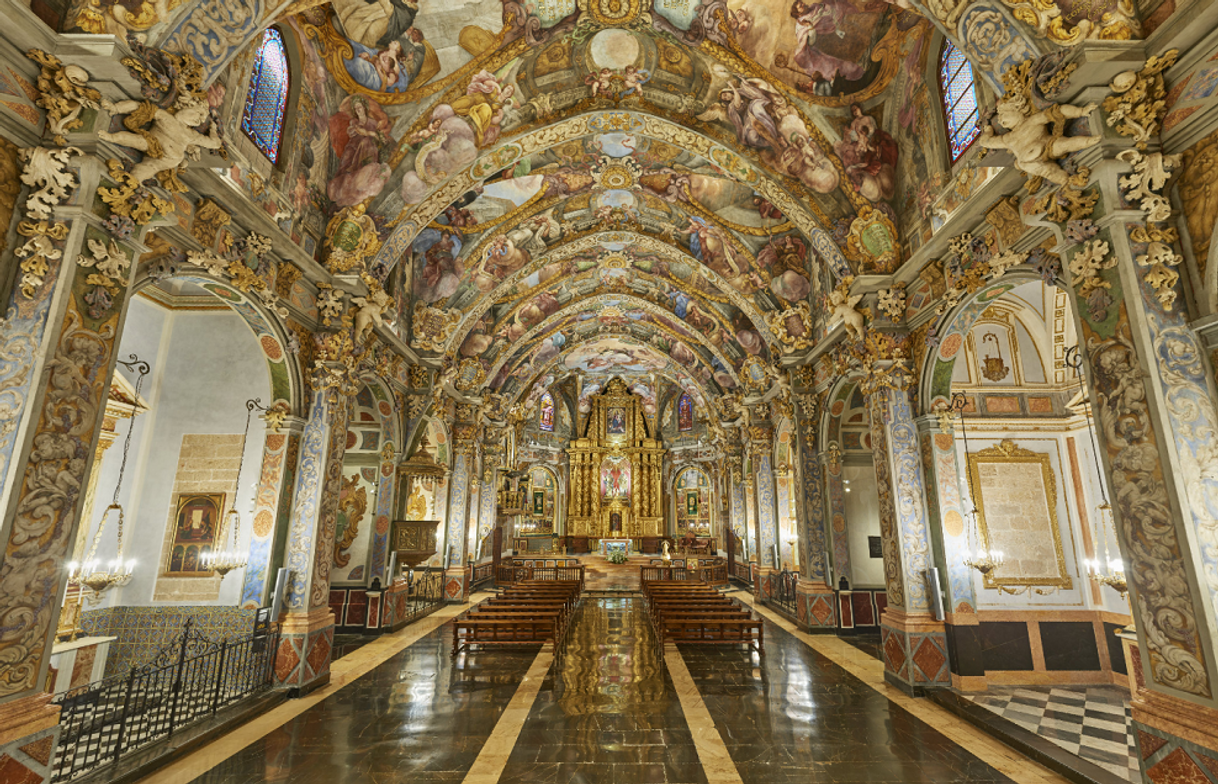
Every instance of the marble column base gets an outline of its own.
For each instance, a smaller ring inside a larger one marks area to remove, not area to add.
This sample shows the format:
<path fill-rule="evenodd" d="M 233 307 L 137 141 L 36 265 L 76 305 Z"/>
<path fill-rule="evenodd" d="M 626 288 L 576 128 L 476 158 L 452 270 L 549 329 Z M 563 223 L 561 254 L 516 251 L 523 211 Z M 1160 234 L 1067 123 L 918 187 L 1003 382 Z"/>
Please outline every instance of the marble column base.
<path fill-rule="evenodd" d="M 59 707 L 50 703 L 51 694 L 39 693 L 0 705 L 0 784 L 39 784 L 50 781 L 52 776 L 51 762 L 59 739 Z"/>
<path fill-rule="evenodd" d="M 288 615 L 283 622 L 275 666 L 276 681 L 279 687 L 290 690 L 294 696 L 300 696 L 329 683 L 335 618 L 328 606 L 314 610 L 306 615 Z"/>
<path fill-rule="evenodd" d="M 826 584 L 800 580 L 797 589 L 797 623 L 800 628 L 811 633 L 835 633 L 837 628 L 836 596 L 831 588 Z"/>
<path fill-rule="evenodd" d="M 1189 784 L 1211 780 L 1205 774 L 1218 778 L 1218 711 L 1186 700 L 1151 690 L 1146 686 L 1139 647 L 1134 636 L 1122 634 L 1132 689 L 1131 705 L 1132 723 L 1143 782 L 1151 784 Z"/>
<path fill-rule="evenodd" d="M 925 613 L 907 614 L 900 610 L 887 608 L 881 617 L 881 645 L 885 667 L 885 680 L 913 696 L 922 696 L 928 688 L 950 687 L 951 682 L 948 651 L 944 624 L 935 620 Z"/>
<path fill-rule="evenodd" d="M 776 595 L 779 571 L 770 567 L 753 566 L 753 595 L 759 602 Z"/>
<path fill-rule="evenodd" d="M 446 570 L 444 591 L 446 600 L 451 603 L 462 603 L 468 601 L 470 588 L 469 581 L 469 570 L 462 567 L 457 567 Z"/>

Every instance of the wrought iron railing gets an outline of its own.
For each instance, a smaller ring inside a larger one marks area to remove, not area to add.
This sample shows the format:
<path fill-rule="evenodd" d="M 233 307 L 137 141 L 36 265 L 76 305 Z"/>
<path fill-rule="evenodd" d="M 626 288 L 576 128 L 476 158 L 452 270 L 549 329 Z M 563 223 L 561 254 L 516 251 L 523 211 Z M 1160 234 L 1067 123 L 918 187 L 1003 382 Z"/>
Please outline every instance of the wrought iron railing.
<path fill-rule="evenodd" d="M 772 577 L 772 592 L 763 600 L 768 604 L 773 605 L 793 618 L 797 617 L 797 598 L 798 574 L 788 570 L 784 570 L 778 574 Z"/>
<path fill-rule="evenodd" d="M 119 762 L 123 757 L 165 740 L 225 708 L 269 690 L 273 686 L 274 666 L 279 634 L 277 629 L 240 638 L 212 641 L 193 628 L 188 618 L 181 634 L 145 665 L 131 668 L 129 672 L 56 694 L 52 701 L 60 706 L 61 733 L 51 781 L 63 783 Z"/>

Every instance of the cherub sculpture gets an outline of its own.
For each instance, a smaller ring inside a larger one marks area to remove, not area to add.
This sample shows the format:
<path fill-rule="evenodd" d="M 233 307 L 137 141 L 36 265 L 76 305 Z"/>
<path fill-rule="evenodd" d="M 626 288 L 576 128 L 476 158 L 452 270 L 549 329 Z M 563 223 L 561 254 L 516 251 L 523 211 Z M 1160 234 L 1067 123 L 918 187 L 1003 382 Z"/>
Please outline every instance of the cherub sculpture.
<path fill-rule="evenodd" d="M 864 295 L 860 294 L 851 296 L 847 283 L 829 292 L 829 301 L 832 308 L 831 320 L 840 319 L 844 324 L 848 333 L 859 341 L 864 340 L 864 324 L 863 315 L 855 308 Z"/>
<path fill-rule="evenodd" d="M 1069 104 L 1052 104 L 1044 109 L 1035 112 L 1030 97 L 1018 90 L 1013 90 L 997 102 L 997 116 L 1002 125 L 1011 130 L 1001 135 L 996 135 L 991 124 L 985 123 L 979 140 L 984 148 L 1008 150 L 1014 155 L 1016 168 L 1034 177 L 1039 177 L 1059 186 L 1067 184 L 1071 176 L 1056 161 L 1062 157 L 1098 144 L 1102 137 L 1089 135 L 1069 137 L 1064 136 L 1066 121 L 1090 115 L 1098 105 L 1091 102 L 1080 108 Z"/>
<path fill-rule="evenodd" d="M 384 327 L 383 315 L 393 303 L 393 299 L 381 288 L 377 288 L 366 297 L 354 297 L 351 302 L 358 308 L 354 318 L 355 333 L 354 337 L 356 344 L 362 344 L 371 334 L 374 326 Z"/>
<path fill-rule="evenodd" d="M 154 177 L 162 180 L 175 177 L 173 172 L 188 159 L 197 160 L 201 149 L 222 150 L 224 146 L 217 124 L 213 123 L 207 135 L 194 129 L 208 119 L 209 107 L 205 101 L 195 98 L 182 101 L 174 113 L 150 103 L 128 100 L 115 103 L 102 99 L 102 107 L 113 114 L 128 114 L 123 123 L 130 130 L 114 133 L 99 131 L 98 136 L 104 140 L 145 152 L 144 159 L 130 171 L 135 181 L 141 183 Z"/>

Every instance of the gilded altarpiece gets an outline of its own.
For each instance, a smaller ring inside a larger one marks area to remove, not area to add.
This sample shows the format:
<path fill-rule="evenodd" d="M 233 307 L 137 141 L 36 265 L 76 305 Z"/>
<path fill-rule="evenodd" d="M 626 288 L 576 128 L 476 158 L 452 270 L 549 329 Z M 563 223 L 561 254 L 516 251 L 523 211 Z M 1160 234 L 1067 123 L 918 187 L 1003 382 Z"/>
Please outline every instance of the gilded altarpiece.
<path fill-rule="evenodd" d="M 650 437 L 640 397 L 631 394 L 621 379 L 614 378 L 602 393 L 591 397 L 591 407 L 583 437 L 572 440 L 570 448 L 571 489 L 568 512 L 569 531 L 571 535 L 604 538 L 625 538 L 662 535 L 664 529 L 662 513 L 661 468 L 665 450 L 659 441 Z"/>

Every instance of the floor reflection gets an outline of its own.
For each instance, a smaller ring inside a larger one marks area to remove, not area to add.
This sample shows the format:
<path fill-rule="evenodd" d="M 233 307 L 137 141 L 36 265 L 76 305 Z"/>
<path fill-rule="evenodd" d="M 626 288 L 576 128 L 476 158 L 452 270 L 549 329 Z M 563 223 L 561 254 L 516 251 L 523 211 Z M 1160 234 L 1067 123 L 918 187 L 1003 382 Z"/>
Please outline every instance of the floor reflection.
<path fill-rule="evenodd" d="M 449 622 L 394 657 L 196 779 L 195 784 L 253 784 L 257 782 L 290 782 L 294 784 L 336 784 L 346 782 L 462 782 L 536 655 L 535 649 L 450 656 L 452 628 Z"/>
<path fill-rule="evenodd" d="M 766 654 L 763 658 L 737 647 L 680 645 L 680 650 L 744 784 L 844 782 L 924 782 L 928 784 L 1005 782 L 1009 779 L 781 629 L 767 621 L 765 630 Z"/>
<path fill-rule="evenodd" d="M 693 741 L 648 620 L 644 599 L 637 597 L 585 598 L 577 611 L 566 648 L 544 682 L 500 781 L 536 784 L 592 784 L 602 782 L 671 782 L 697 784 L 707 781 L 698 762 Z"/>

